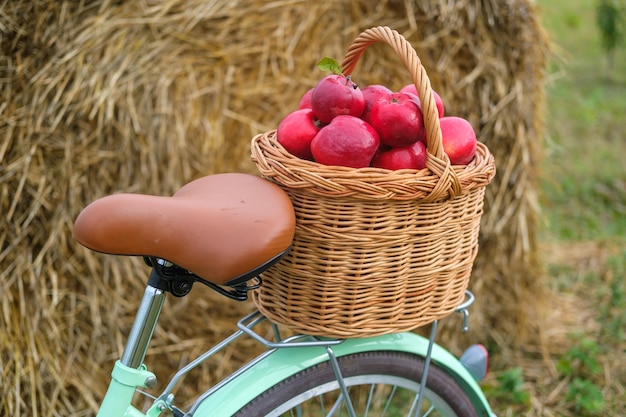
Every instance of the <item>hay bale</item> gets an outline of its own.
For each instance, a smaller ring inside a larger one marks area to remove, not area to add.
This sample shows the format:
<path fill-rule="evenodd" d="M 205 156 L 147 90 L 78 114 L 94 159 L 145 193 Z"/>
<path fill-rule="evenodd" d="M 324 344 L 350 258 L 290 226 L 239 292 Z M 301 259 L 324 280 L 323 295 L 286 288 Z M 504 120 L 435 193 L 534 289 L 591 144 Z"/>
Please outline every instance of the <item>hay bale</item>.
<path fill-rule="evenodd" d="M 407 0 L 314 2 L 291 0 L 281 2 L 174 0 L 167 2 L 37 0 L 29 2 L 5 2 L 0 20 L 0 95 L 0 274 L 2 323 L 0 330 L 2 415 L 30 415 L 90 414 L 103 394 L 113 360 L 120 354 L 145 282 L 141 261 L 100 256 L 78 247 L 69 237 L 74 217 L 89 202 L 108 193 L 123 191 L 168 194 L 196 176 L 225 171 L 255 172 L 247 154 L 251 136 L 275 127 L 283 115 L 294 108 L 300 95 L 322 76 L 314 65 L 321 56 L 341 57 L 352 40 L 363 28 L 388 24 L 411 40 L 430 75 L 433 86 L 448 104 L 448 113 L 468 118 L 495 155 L 499 170 L 496 180 L 488 187 L 481 243 L 473 286 L 480 303 L 473 311 L 475 334 L 488 329 L 492 339 L 508 344 L 529 325 L 521 319 L 540 297 L 534 239 L 536 162 L 540 155 L 542 80 L 546 46 L 532 7 L 526 0 L 504 2 L 471 0 L 453 3 Z M 226 301 L 200 288 L 189 297 L 169 303 L 155 337 L 155 347 L 150 355 L 162 361 L 155 372 L 177 366 L 232 329 L 226 323 L 252 307 Z M 362 84 L 380 82 L 396 89 L 408 82 L 408 75 L 390 51 L 377 44 L 362 59 L 353 76 Z M 182 397 L 231 370 L 223 364 L 244 360 L 238 350 L 227 351 L 226 360 L 204 366 L 201 374 L 189 379 Z"/>

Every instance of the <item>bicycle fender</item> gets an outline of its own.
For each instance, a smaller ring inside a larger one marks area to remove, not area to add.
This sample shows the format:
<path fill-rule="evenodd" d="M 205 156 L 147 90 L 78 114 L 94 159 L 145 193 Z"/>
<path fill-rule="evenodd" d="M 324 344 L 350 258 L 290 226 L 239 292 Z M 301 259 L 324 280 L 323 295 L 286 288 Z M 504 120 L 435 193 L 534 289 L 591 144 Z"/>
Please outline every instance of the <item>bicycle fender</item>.
<path fill-rule="evenodd" d="M 309 367 L 328 360 L 328 355 L 325 347 L 294 347 L 275 350 L 234 379 L 223 386 L 201 403 L 192 415 L 196 417 L 221 416 L 231 416 L 246 404 L 279 382 Z M 397 351 L 414 354 L 422 357 L 426 356 L 429 343 L 428 339 L 414 333 L 405 332 L 368 338 L 348 339 L 332 348 L 337 357 L 358 353 L 377 351 Z M 459 360 L 441 346 L 434 344 L 432 350 L 431 361 L 449 374 L 466 392 L 481 416 L 494 416 L 479 385 Z"/>

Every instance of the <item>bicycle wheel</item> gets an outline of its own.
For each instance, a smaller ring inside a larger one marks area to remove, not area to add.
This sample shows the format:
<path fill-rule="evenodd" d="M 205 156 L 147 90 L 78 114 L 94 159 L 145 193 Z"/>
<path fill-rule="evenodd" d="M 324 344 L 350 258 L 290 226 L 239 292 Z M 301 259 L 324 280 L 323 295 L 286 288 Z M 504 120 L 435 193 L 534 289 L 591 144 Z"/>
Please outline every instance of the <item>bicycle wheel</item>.
<path fill-rule="evenodd" d="M 338 358 L 340 368 L 346 384 L 352 404 L 358 416 L 378 417 L 391 416 L 395 417 L 416 415 L 416 406 L 424 364 L 423 359 L 413 355 L 401 352 L 380 351 L 354 354 Z M 264 392 L 238 411 L 235 416 L 244 417 L 273 416 L 348 416 L 348 409 L 341 392 L 330 362 L 327 361 L 301 371 Z M 473 417 L 479 416 L 471 401 L 460 386 L 447 374 L 431 362 L 420 416 Z"/>

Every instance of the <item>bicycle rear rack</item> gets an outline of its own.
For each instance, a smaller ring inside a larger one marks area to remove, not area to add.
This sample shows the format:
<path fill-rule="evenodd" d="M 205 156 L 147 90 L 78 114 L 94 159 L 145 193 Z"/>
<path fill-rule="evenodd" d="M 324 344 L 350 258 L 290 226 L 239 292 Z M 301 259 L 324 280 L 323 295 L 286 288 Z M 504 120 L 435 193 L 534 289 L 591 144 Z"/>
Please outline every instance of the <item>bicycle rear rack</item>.
<path fill-rule="evenodd" d="M 242 336 L 247 335 L 265 347 L 268 350 L 259 356 L 216 384 L 198 398 L 187 413 L 192 415 L 204 400 L 278 349 L 309 347 L 320 347 L 325 348 L 343 394 L 349 411 L 354 416 L 354 410 L 351 404 L 338 361 L 332 347 L 343 343 L 344 339 L 330 339 L 320 338 L 308 335 L 297 334 L 283 339 L 276 323 L 271 323 L 273 331 L 274 341 L 268 340 L 253 329 L 268 319 L 258 311 L 254 311 L 237 322 L 238 330 L 179 370 L 173 377 L 158 399 L 168 408 L 182 415 L 186 414 L 173 406 L 174 394 L 172 393 L 175 387 L 184 376 Z M 428 345 L 427 355 L 424 359 L 424 370 L 420 386 L 420 393 L 418 399 L 417 410 L 420 409 L 430 362 L 432 350 L 434 343 L 438 324 L 437 320 L 432 323 Z M 456 308 L 455 312 L 463 315 L 462 332 L 467 332 L 469 328 L 469 313 L 468 308 L 473 304 L 475 297 L 470 291 L 466 291 L 466 300 Z"/>

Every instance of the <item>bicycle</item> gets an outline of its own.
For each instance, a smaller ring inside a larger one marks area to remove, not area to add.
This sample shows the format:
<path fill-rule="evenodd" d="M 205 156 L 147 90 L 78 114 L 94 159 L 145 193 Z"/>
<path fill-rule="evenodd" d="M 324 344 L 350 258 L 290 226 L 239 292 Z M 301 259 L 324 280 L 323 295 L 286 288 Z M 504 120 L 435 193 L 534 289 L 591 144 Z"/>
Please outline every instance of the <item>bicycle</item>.
<path fill-rule="evenodd" d="M 276 263 L 289 251 L 295 223 L 293 208 L 287 194 L 273 183 L 253 175 L 232 173 L 211 175 L 189 182 L 171 197 L 136 194 L 119 194 L 103 197 L 88 205 L 75 220 L 73 238 L 89 249 L 108 254 L 141 256 L 152 270 L 123 354 L 113 367 L 111 380 L 97 416 L 156 417 L 166 412 L 177 417 L 315 415 L 464 416 L 495 416 L 478 384 L 487 371 L 487 352 L 481 345 L 473 345 L 458 359 L 434 341 L 438 322 L 433 323 L 429 338 L 410 332 L 344 340 L 298 335 L 282 338 L 277 325 L 273 324 L 274 340 L 268 340 L 254 330 L 267 319 L 256 311 L 238 321 L 236 331 L 179 370 L 144 413 L 131 404 L 136 391 L 156 386 L 156 377 L 143 363 L 167 293 L 179 297 L 187 296 L 195 283 L 206 285 L 235 300 L 246 301 L 248 292 L 262 285 L 262 272 Z M 187 411 L 174 404 L 174 389 L 183 376 L 242 336 L 249 337 L 266 347 L 266 351 L 200 395 Z M 468 308 L 475 298 L 467 291 L 466 301 L 455 310 L 463 315 L 463 331 L 467 328 Z"/>

